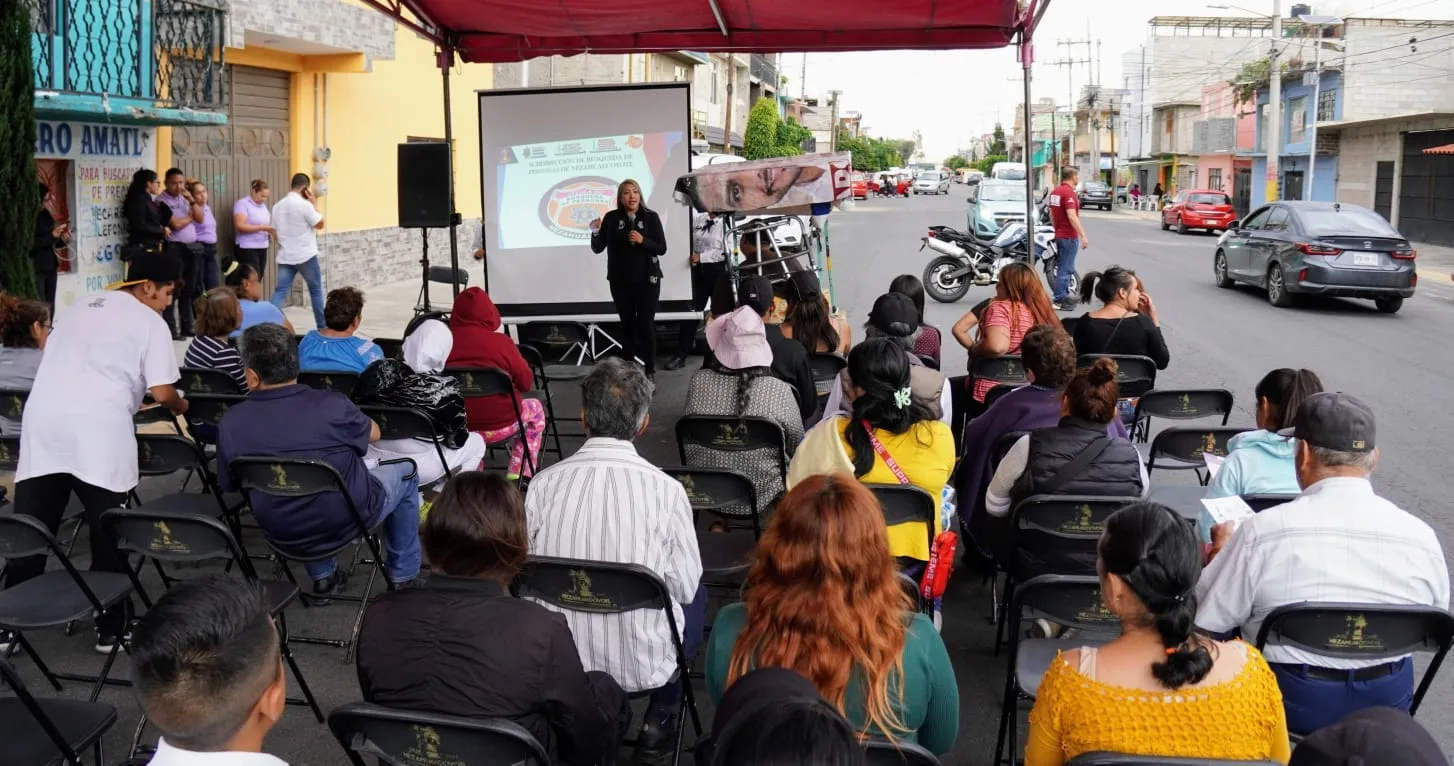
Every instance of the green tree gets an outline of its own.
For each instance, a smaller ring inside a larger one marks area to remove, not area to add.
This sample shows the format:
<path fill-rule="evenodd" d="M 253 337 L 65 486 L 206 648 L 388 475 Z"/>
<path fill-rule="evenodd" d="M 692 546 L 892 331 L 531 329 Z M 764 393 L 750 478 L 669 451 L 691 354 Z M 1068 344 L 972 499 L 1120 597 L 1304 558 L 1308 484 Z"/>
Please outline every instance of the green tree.
<path fill-rule="evenodd" d="M 776 136 L 777 156 L 795 156 L 803 153 L 802 146 L 805 141 L 812 138 L 812 132 L 800 124 L 790 116 L 787 120 L 779 123 Z"/>
<path fill-rule="evenodd" d="M 30 251 L 39 204 L 36 168 L 33 155 L 36 140 L 33 102 L 35 85 L 31 56 L 32 27 L 27 4 L 13 1 L 0 3 L 0 200 L 6 201 L 0 207 L 0 287 L 11 294 L 22 297 L 35 297 L 36 291 Z"/>
<path fill-rule="evenodd" d="M 989 154 L 984 158 L 970 165 L 987 175 L 989 175 L 995 163 L 1008 161 L 1008 156 L 1003 154 Z"/>
<path fill-rule="evenodd" d="M 961 155 L 955 154 L 945 159 L 942 164 L 952 170 L 958 170 L 969 166 L 969 161 Z"/>
<path fill-rule="evenodd" d="M 1248 62 L 1242 66 L 1238 72 L 1228 83 L 1232 88 L 1238 103 L 1255 102 L 1258 91 L 1269 86 L 1271 63 L 1266 57 Z M 1280 67 L 1285 77 L 1288 70 L 1288 62 L 1284 61 Z"/>
<path fill-rule="evenodd" d="M 910 162 L 918 147 L 917 142 L 911 139 L 901 139 L 897 140 L 892 140 L 888 142 L 891 146 L 898 157 L 897 161 L 892 162 L 890 166 L 897 165 L 906 165 Z"/>
<path fill-rule="evenodd" d="M 781 121 L 775 104 L 771 100 L 763 98 L 753 105 L 749 113 L 746 130 L 743 138 L 744 144 L 744 155 L 749 161 L 779 156 L 777 138 Z"/>
<path fill-rule="evenodd" d="M 994 127 L 991 144 L 987 152 L 987 156 L 1008 155 L 1005 139 L 1005 133 L 1001 124 L 997 122 Z"/>

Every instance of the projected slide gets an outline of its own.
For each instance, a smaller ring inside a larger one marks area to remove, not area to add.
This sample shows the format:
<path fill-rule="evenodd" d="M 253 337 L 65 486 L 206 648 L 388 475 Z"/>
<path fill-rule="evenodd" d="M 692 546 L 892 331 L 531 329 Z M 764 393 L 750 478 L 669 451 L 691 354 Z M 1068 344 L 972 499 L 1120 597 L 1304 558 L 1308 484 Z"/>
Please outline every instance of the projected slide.
<path fill-rule="evenodd" d="M 670 154 L 683 141 L 683 132 L 671 132 L 591 137 L 512 146 L 501 150 L 497 158 L 499 247 L 506 249 L 583 245 L 590 241 L 590 223 L 616 206 L 615 198 L 618 184 L 629 177 L 641 185 L 643 198 L 649 201 Z"/>

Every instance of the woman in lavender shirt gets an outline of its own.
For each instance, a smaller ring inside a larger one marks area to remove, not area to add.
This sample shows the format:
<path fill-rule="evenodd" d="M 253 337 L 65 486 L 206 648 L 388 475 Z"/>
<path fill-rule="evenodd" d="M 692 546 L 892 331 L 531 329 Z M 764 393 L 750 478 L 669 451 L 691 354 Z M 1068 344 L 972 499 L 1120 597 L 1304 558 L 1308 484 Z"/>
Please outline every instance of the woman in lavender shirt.
<path fill-rule="evenodd" d="M 234 228 L 236 232 L 234 259 L 252 267 L 260 275 L 264 273 L 270 236 L 276 233 L 271 224 L 271 214 L 266 204 L 270 195 L 268 184 L 260 179 L 252 180 L 250 194 L 237 200 L 233 209 Z"/>
<path fill-rule="evenodd" d="M 192 214 L 197 241 L 201 248 L 195 268 L 198 284 L 186 286 L 189 298 L 194 299 L 209 290 L 221 285 L 221 276 L 217 253 L 217 241 L 218 233 L 216 221 L 209 203 L 209 195 L 206 186 L 200 181 L 194 179 L 188 181 L 187 188 L 192 196 Z"/>

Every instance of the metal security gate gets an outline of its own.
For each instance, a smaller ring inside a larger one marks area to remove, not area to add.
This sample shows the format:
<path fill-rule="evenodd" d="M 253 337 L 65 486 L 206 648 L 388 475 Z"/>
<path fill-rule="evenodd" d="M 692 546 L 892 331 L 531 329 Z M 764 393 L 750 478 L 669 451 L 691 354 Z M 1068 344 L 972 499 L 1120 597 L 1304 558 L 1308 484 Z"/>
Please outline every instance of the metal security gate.
<path fill-rule="evenodd" d="M 228 124 L 221 126 L 176 127 L 173 131 L 172 150 L 174 164 L 190 177 L 206 183 L 210 193 L 210 203 L 218 224 L 219 254 L 230 260 L 234 239 L 232 208 L 236 200 L 249 194 L 253 179 L 263 179 L 271 188 L 270 207 L 288 192 L 290 177 L 290 73 L 242 66 L 228 66 L 225 76 Z M 275 281 L 274 253 L 270 251 L 268 268 L 264 277 L 264 290 L 270 292 Z"/>
<path fill-rule="evenodd" d="M 1398 228 L 1404 236 L 1412 240 L 1442 245 L 1454 245 L 1454 158 L 1422 154 L 1425 149 L 1454 142 L 1454 131 L 1445 130 L 1404 134 L 1402 165 L 1399 195 L 1399 215 Z"/>
<path fill-rule="evenodd" d="M 1374 210 L 1387 220 L 1392 222 L 1392 207 L 1395 169 L 1396 163 L 1392 161 L 1380 161 L 1376 163 L 1374 198 Z"/>
<path fill-rule="evenodd" d="M 1246 216 L 1250 212 L 1251 190 L 1251 168 L 1236 168 L 1234 172 L 1232 200 L 1235 214 L 1240 218 Z"/>

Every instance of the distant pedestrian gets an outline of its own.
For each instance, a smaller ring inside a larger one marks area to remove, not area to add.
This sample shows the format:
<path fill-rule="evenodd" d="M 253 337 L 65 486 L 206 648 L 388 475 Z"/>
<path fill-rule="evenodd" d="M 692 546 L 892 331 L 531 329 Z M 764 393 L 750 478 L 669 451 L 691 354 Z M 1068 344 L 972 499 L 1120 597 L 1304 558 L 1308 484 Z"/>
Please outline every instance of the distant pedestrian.
<path fill-rule="evenodd" d="M 194 322 L 192 301 L 187 298 L 196 280 L 196 259 L 200 248 L 198 244 L 196 220 L 193 213 L 193 200 L 186 186 L 185 173 L 174 166 L 165 172 L 163 192 L 155 199 L 167 209 L 166 247 L 180 263 L 182 269 L 177 287 L 177 300 L 166 307 L 162 315 L 171 329 L 174 340 L 192 336 Z"/>
<path fill-rule="evenodd" d="M 320 329 L 326 326 L 324 311 L 324 295 L 316 234 L 325 224 L 323 215 L 317 208 L 317 200 L 310 188 L 311 180 L 307 174 L 299 173 L 292 177 L 291 192 L 275 205 L 272 214 L 273 224 L 278 241 L 277 266 L 277 286 L 271 300 L 274 306 L 281 308 L 297 276 L 301 274 L 307 285 L 316 327 Z"/>
<path fill-rule="evenodd" d="M 218 235 L 217 223 L 209 201 L 209 193 L 205 183 L 191 178 L 185 185 L 191 196 L 194 227 L 196 233 L 198 249 L 193 252 L 195 281 L 186 287 L 189 298 L 193 302 L 207 292 L 222 285 L 217 253 Z"/>
<path fill-rule="evenodd" d="M 1075 272 L 1077 254 L 1080 249 L 1089 247 L 1089 241 L 1079 215 L 1080 204 L 1076 188 L 1079 183 L 1079 170 L 1073 167 L 1066 167 L 1061 172 L 1061 184 L 1047 196 L 1047 202 L 1050 210 L 1058 256 L 1058 266 L 1052 287 L 1052 300 L 1056 310 L 1065 311 L 1073 310 L 1077 304 L 1076 298 L 1070 291 L 1070 278 Z"/>

